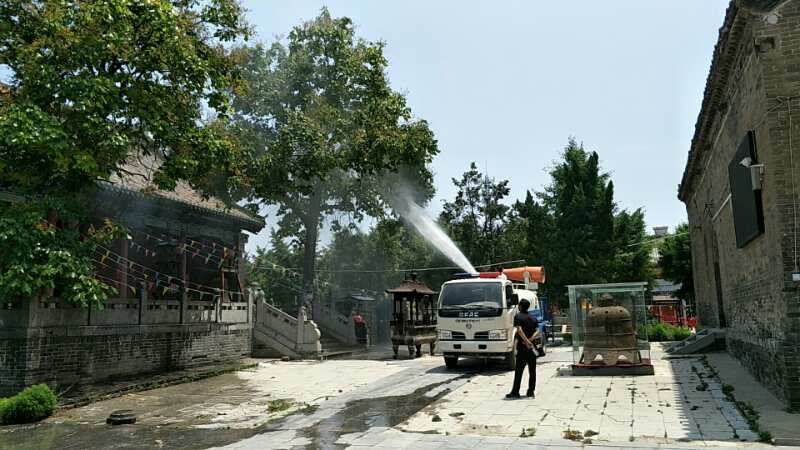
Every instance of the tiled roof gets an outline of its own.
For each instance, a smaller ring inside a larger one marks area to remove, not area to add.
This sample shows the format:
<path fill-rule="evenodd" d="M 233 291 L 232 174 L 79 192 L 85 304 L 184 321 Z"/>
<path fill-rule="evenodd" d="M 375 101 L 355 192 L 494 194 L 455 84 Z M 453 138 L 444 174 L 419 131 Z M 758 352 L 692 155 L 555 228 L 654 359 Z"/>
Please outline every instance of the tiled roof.
<path fill-rule="evenodd" d="M 239 206 L 229 206 L 219 199 L 215 197 L 204 198 L 199 192 L 190 187 L 188 183 L 180 181 L 174 190 L 170 191 L 158 189 L 153 182 L 159 164 L 153 157 L 133 156 L 122 168 L 121 175 L 116 174 L 112 175 L 108 182 L 101 183 L 104 188 L 147 197 L 151 196 L 183 204 L 207 213 L 225 216 L 236 220 L 245 225 L 249 231 L 258 231 L 264 227 L 264 219 L 253 215 Z"/>
<path fill-rule="evenodd" d="M 434 291 L 427 287 L 422 281 L 417 279 L 416 277 L 412 277 L 404 280 L 398 287 L 391 289 L 386 290 L 386 292 L 391 294 L 398 293 L 415 293 L 423 295 L 435 295 L 437 291 Z"/>

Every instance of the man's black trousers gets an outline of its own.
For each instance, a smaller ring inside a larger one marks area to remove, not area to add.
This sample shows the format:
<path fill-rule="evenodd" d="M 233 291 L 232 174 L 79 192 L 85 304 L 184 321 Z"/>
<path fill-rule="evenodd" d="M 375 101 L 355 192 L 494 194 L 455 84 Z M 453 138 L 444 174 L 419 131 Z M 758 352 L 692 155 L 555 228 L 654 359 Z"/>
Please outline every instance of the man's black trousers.
<path fill-rule="evenodd" d="M 529 370 L 529 382 L 528 393 L 535 391 L 536 379 L 536 372 L 535 368 L 536 362 L 536 356 L 533 350 L 526 349 L 524 350 L 518 349 L 516 357 L 516 366 L 513 387 L 511 393 L 515 394 L 519 394 L 520 387 L 522 379 L 522 375 L 525 368 L 527 366 Z"/>

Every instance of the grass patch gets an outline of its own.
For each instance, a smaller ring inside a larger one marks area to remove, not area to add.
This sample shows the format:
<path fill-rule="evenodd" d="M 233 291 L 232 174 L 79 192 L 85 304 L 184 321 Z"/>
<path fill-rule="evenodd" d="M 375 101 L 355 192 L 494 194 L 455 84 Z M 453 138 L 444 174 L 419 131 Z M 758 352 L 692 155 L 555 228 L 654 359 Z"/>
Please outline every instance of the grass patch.
<path fill-rule="evenodd" d="M 39 384 L 27 388 L 12 397 L 0 399 L 0 424 L 4 425 L 30 423 L 42 420 L 50 416 L 55 410 L 58 404 L 57 397 L 47 385 L 43 384 Z"/>
<path fill-rule="evenodd" d="M 284 399 L 278 399 L 276 400 L 270 400 L 267 404 L 267 408 L 269 413 L 274 413 L 287 410 L 292 407 L 294 403 L 288 400 Z"/>

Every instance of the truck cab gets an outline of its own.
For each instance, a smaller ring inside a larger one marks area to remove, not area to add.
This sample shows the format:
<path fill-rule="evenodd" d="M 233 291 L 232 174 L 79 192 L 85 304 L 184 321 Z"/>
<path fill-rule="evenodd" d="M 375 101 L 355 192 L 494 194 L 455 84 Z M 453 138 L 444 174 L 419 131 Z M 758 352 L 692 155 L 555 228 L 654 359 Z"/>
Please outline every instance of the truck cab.
<path fill-rule="evenodd" d="M 460 357 L 496 358 L 503 359 L 509 369 L 513 369 L 516 361 L 515 330 L 513 323 L 514 316 L 518 311 L 516 306 L 521 295 L 528 299 L 538 310 L 538 303 L 535 292 L 515 289 L 511 281 L 502 273 L 494 272 L 462 276 L 444 283 L 439 295 L 437 329 L 438 345 L 444 356 L 445 363 L 448 368 L 456 367 Z"/>

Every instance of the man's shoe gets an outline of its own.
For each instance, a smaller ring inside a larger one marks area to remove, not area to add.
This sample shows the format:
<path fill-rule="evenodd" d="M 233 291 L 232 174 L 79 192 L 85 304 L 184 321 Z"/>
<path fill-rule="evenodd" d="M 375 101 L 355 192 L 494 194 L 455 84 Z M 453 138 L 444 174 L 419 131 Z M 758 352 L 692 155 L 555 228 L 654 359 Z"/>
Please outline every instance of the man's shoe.
<path fill-rule="evenodd" d="M 513 393 L 506 394 L 508 395 L 504 396 L 508 399 L 517 399 L 521 397 L 520 394 L 511 392 Z"/>
<path fill-rule="evenodd" d="M 535 395 L 533 391 L 528 391 L 526 394 L 527 397 L 531 398 L 535 398 Z"/>

